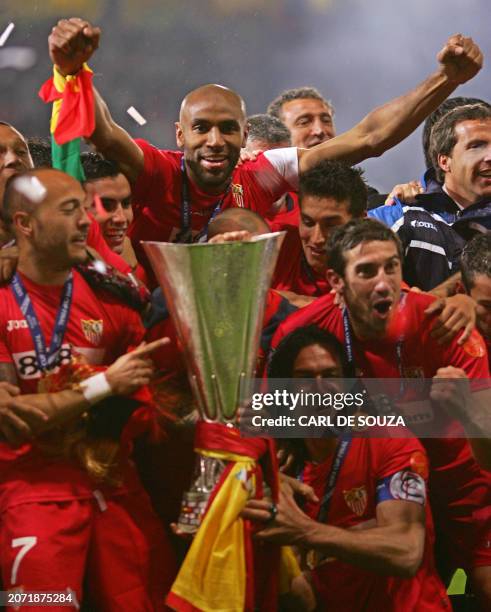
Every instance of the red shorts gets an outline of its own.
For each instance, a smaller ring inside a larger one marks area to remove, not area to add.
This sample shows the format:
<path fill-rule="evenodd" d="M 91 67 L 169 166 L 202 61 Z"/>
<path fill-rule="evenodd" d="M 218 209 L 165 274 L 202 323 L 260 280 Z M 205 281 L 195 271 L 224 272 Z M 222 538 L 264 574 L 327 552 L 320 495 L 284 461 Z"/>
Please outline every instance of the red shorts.
<path fill-rule="evenodd" d="M 175 559 L 170 543 L 160 523 L 153 512 L 147 495 L 141 490 L 104 499 L 101 494 L 92 500 L 77 500 L 62 502 L 43 502 L 23 503 L 9 508 L 3 512 L 0 521 L 0 565 L 3 588 L 27 591 L 58 591 L 72 594 L 75 609 L 84 596 L 84 603 L 88 601 L 89 609 L 111 612 L 165 610 L 164 600 L 176 573 Z M 50 610 L 67 611 L 67 607 L 50 606 Z M 26 611 L 47 609 L 29 606 Z M 83 585 L 87 586 L 87 595 L 83 595 Z"/>

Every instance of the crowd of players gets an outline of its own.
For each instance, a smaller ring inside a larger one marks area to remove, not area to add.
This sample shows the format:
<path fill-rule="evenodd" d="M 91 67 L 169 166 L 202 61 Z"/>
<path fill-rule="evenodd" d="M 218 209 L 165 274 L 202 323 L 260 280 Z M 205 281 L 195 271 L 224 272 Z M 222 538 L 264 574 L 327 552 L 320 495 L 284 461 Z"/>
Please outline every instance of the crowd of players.
<path fill-rule="evenodd" d="M 99 93 L 95 92 L 96 128 L 90 139 L 94 152 L 82 154 L 85 185 L 51 166 L 49 140 L 25 137 L 9 123 L 0 123 L 1 276 L 0 339 L 0 583 L 7 592 L 54 591 L 69 593 L 73 606 L 94 610 L 161 610 L 176 574 L 182 545 L 168 529 L 179 514 L 179 501 L 192 473 L 193 403 L 172 321 L 140 241 L 148 240 L 175 242 L 244 240 L 273 230 L 286 232 L 266 306 L 258 365 L 271 377 L 434 378 L 432 419 L 438 422 L 446 438 L 353 439 L 344 447 L 334 438 L 298 440 L 282 447 L 280 457 L 287 455 L 279 503 L 258 499 L 249 501 L 242 515 L 258 524 L 257 540 L 298 547 L 302 569 L 291 577 L 278 602 L 286 610 L 451 610 L 445 587 L 456 568 L 465 568 L 479 610 L 491 608 L 491 456 L 478 421 L 456 416 L 461 398 L 451 380 L 488 379 L 491 319 L 491 105 L 480 99 L 447 96 L 479 71 L 483 55 L 471 39 L 458 35 L 449 38 L 439 55 L 436 71 L 410 92 L 371 112 L 351 130 L 336 137 L 333 106 L 313 88 L 291 89 L 274 100 L 263 115 L 247 116 L 243 98 L 225 87 L 205 84 L 183 99 L 175 134 L 180 151 L 163 151 L 126 133 L 114 120 Z M 398 185 L 386 196 L 367 186 L 356 164 L 396 145 L 426 119 L 423 144 L 427 167 L 423 180 Z M 77 73 L 98 48 L 100 31 L 82 19 L 60 20 L 49 37 L 50 57 L 61 77 Z"/>

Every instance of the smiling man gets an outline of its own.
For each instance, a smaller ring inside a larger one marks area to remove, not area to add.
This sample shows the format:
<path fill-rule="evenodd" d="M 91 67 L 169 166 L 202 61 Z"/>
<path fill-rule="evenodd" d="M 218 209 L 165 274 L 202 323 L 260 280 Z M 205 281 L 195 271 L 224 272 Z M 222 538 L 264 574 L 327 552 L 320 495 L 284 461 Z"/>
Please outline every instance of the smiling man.
<path fill-rule="evenodd" d="M 275 271 L 272 287 L 280 291 L 286 291 L 305 296 L 319 297 L 329 292 L 331 288 L 326 279 L 325 245 L 329 236 L 335 228 L 346 223 L 352 219 L 364 217 L 366 211 L 367 189 L 360 170 L 354 168 L 343 162 L 325 160 L 300 177 L 299 194 L 300 215 L 298 228 L 294 226 L 288 228 Z"/>
<path fill-rule="evenodd" d="M 184 98 L 176 128 L 176 141 L 183 152 L 161 151 L 144 141 L 135 141 L 114 121 L 101 97 L 96 93 L 96 127 L 90 139 L 102 155 L 117 162 L 132 185 L 134 199 L 143 207 L 132 227 L 131 236 L 139 261 L 144 262 L 139 240 L 159 240 L 189 242 L 205 232 L 208 224 L 218 210 L 233 206 L 251 208 L 263 216 L 284 193 L 297 189 L 298 177 L 324 159 L 342 159 L 351 163 L 358 163 L 369 157 L 378 156 L 408 136 L 457 86 L 475 75 L 482 65 L 482 54 L 471 39 L 456 35 L 450 38 L 437 56 L 439 67 L 425 81 L 406 94 L 374 110 L 349 131 L 309 149 L 291 148 L 267 151 L 252 162 L 235 167 L 247 137 L 247 126 L 244 102 L 238 94 L 220 85 L 204 85 L 192 91 Z M 64 77 L 77 73 L 92 56 L 99 44 L 100 30 L 79 17 L 59 21 L 49 36 L 49 52 L 57 71 Z"/>
<path fill-rule="evenodd" d="M 372 210 L 369 214 L 382 221 L 397 232 L 403 244 L 405 254 L 404 281 L 428 291 L 445 281 L 459 270 L 459 260 L 465 242 L 478 231 L 491 231 L 491 107 L 481 104 L 472 104 L 457 107 L 443 115 L 432 128 L 430 140 L 430 153 L 437 180 L 428 184 L 426 192 L 416 196 L 414 204 L 407 206 L 399 202 L 393 206 L 385 206 Z"/>
<path fill-rule="evenodd" d="M 267 111 L 270 115 L 276 117 L 282 121 L 291 133 L 292 145 L 308 149 L 334 137 L 336 134 L 334 122 L 334 108 L 330 102 L 323 98 L 319 91 L 312 87 L 301 87 L 283 91 L 278 97 L 269 104 Z"/>

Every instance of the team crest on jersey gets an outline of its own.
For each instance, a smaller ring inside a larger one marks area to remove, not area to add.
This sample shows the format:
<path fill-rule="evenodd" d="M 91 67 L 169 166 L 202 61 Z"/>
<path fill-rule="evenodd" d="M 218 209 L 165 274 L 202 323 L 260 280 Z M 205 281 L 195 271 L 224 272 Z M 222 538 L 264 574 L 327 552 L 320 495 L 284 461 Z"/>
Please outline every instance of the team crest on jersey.
<path fill-rule="evenodd" d="M 477 333 L 472 332 L 468 340 L 464 343 L 462 347 L 466 353 L 472 357 L 477 358 L 483 357 L 485 354 L 485 346 L 483 341 L 481 337 L 476 334 Z"/>
<path fill-rule="evenodd" d="M 428 461 L 426 457 L 422 451 L 416 451 L 411 454 L 410 460 L 410 466 L 411 470 L 422 477 L 422 478 L 427 479 L 429 475 L 429 470 Z"/>
<path fill-rule="evenodd" d="M 367 491 L 365 486 L 360 486 L 347 491 L 343 491 L 343 495 L 346 503 L 352 512 L 358 516 L 362 516 L 366 510 L 368 498 Z"/>
<path fill-rule="evenodd" d="M 85 337 L 88 341 L 95 345 L 99 344 L 102 338 L 103 330 L 103 320 L 91 320 L 81 320 L 82 329 Z"/>
<path fill-rule="evenodd" d="M 243 195 L 244 195 L 243 190 L 243 186 L 240 184 L 232 184 L 232 195 L 234 203 L 236 207 L 244 208 L 245 207 Z"/>

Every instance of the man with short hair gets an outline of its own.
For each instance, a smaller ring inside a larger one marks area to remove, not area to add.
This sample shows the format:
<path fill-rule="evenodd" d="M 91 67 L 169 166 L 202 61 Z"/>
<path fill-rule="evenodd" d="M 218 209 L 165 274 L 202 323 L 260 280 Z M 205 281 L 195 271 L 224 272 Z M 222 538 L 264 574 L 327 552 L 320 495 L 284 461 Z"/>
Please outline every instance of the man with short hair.
<path fill-rule="evenodd" d="M 402 247 L 398 238 L 389 228 L 371 218 L 351 221 L 333 232 L 327 244 L 327 278 L 334 289 L 342 295 L 346 307 L 342 312 L 329 294 L 290 316 L 279 328 L 273 339 L 274 348 L 287 333 L 300 326 L 314 324 L 336 335 L 345 345 L 353 373 L 366 378 L 432 378 L 440 367 L 452 366 L 463 369 L 469 378 L 490 378 L 485 343 L 475 330 L 463 345 L 459 346 L 455 338 L 446 345 L 439 345 L 431 335 L 435 317 L 424 314 L 433 299 L 430 295 L 413 292 L 401 292 Z M 491 482 L 489 476 L 481 471 L 474 460 L 462 427 L 443 412 L 432 409 L 425 417 L 450 436 L 435 440 L 426 438 L 421 440 L 427 451 L 433 469 L 430 485 L 434 512 L 449 549 L 447 556 L 458 567 L 465 567 L 480 591 L 484 602 L 491 602 L 491 556 L 489 544 L 491 540 Z"/>
<path fill-rule="evenodd" d="M 486 343 L 488 348 L 488 356 L 491 361 L 491 234 L 479 234 L 466 244 L 463 251 L 461 261 L 461 268 L 462 282 L 467 293 L 473 298 L 476 303 L 476 324 Z"/>
<path fill-rule="evenodd" d="M 131 268 L 133 274 L 143 283 L 148 283 L 144 269 L 139 265 L 127 234 L 133 220 L 133 205 L 131 197 L 131 189 L 127 179 L 120 171 L 117 164 L 105 159 L 97 153 L 91 152 L 81 154 L 81 161 L 86 178 L 84 186 L 88 194 L 92 199 L 91 213 L 98 224 L 102 235 L 107 245 L 113 252 L 122 257 Z"/>
<path fill-rule="evenodd" d="M 346 223 L 353 218 L 363 217 L 366 212 L 367 189 L 360 170 L 338 161 L 325 160 L 301 176 L 299 186 L 299 204 L 300 210 L 298 227 L 288 228 L 271 286 L 277 290 L 290 292 L 303 296 L 318 297 L 327 293 L 331 290 L 326 278 L 325 245 L 330 234 L 335 227 Z"/>
<path fill-rule="evenodd" d="M 290 132 L 282 122 L 276 117 L 266 114 L 258 114 L 247 117 L 248 133 L 245 150 L 249 152 L 270 150 L 276 148 L 283 148 L 291 146 L 291 139 Z"/>
<path fill-rule="evenodd" d="M 416 196 L 414 204 L 406 205 L 400 202 L 392 206 L 383 206 L 369 212 L 371 216 L 382 221 L 398 233 L 402 241 L 405 253 L 404 278 L 407 283 L 428 291 L 447 280 L 459 270 L 461 253 L 466 241 L 477 231 L 490 231 L 491 224 L 491 106 L 481 104 L 474 104 L 456 107 L 441 116 L 431 129 L 430 152 L 436 177 L 425 192 Z"/>
<path fill-rule="evenodd" d="M 101 290 L 93 290 L 74 266 L 85 261 L 89 225 L 86 194 L 78 181 L 56 169 L 37 169 L 18 174 L 9 180 L 4 199 L 4 216 L 15 236 L 19 250 L 18 269 L 9 286 L 0 287 L 2 304 L 0 328 L 0 379 L 19 386 L 22 394 L 7 405 L 14 410 L 16 401 L 31 403 L 48 417 L 40 424 L 28 419 L 33 437 L 17 448 L 0 442 L 0 566 L 2 586 L 8 590 L 65 592 L 73 608 L 79 607 L 85 578 L 93 605 L 108 610 L 163 609 L 163 598 L 174 576 L 174 560 L 167 537 L 157 520 L 128 456 L 133 433 L 125 427 L 128 420 L 139 428 L 138 416 L 127 416 L 143 402 L 136 397 L 125 399 L 150 382 L 154 369 L 146 354 L 163 343 L 140 348 L 125 356 L 126 350 L 140 344 L 144 332 L 138 313 Z M 114 394 L 119 396 L 117 405 L 104 405 L 100 402 Z M 126 441 L 120 448 L 119 440 L 124 430 Z M 102 413 L 113 410 L 110 420 Z"/>
<path fill-rule="evenodd" d="M 270 103 L 267 109 L 267 113 L 281 120 L 290 132 L 293 146 L 305 148 L 310 148 L 335 137 L 334 114 L 334 108 L 330 101 L 326 100 L 315 87 L 300 87 L 284 91 Z"/>
<path fill-rule="evenodd" d="M 26 170 L 33 168 L 33 160 L 30 153 L 27 142 L 22 134 L 8 123 L 0 122 L 0 248 L 13 241 L 13 237 L 6 228 L 1 218 L 2 205 L 5 186 L 8 179 L 12 176 Z M 99 230 L 98 224 L 92 221 L 89 228 L 88 244 L 109 264 L 123 274 L 131 273 L 131 268 L 120 256 L 116 254 L 108 247 Z M 13 257 L 13 263 L 6 266 L 5 273 L 1 272 L 2 280 L 8 280 L 15 266 L 16 257 Z M 36 158 L 43 163 L 48 160 L 46 148 L 42 145 L 43 150 Z"/>
<path fill-rule="evenodd" d="M 210 84 L 195 89 L 184 98 L 176 128 L 177 145 L 185 152 L 160 151 L 143 141 L 135 142 L 112 118 L 100 96 L 96 93 L 96 128 L 90 140 L 106 158 L 116 161 L 132 185 L 134 198 L 142 207 L 142 214 L 136 217 L 132 229 L 132 238 L 139 261 L 144 262 L 139 241 L 144 240 L 160 240 L 188 242 L 205 233 L 208 224 L 219 210 L 232 206 L 243 206 L 265 215 L 277 199 L 287 191 L 296 189 L 298 177 L 324 159 L 337 158 L 354 163 L 379 155 L 405 138 L 461 82 L 465 82 L 477 72 L 481 63 L 481 53 L 471 40 L 458 35 L 451 38 L 438 56 L 440 68 L 416 89 L 372 112 L 355 127 L 337 138 L 308 149 L 279 149 L 266 152 L 255 161 L 236 167 L 241 147 L 245 144 L 247 133 L 245 106 L 241 96 L 224 87 Z M 59 21 L 48 38 L 51 58 L 61 76 L 73 75 L 89 60 L 99 43 L 100 30 L 80 18 Z"/>

